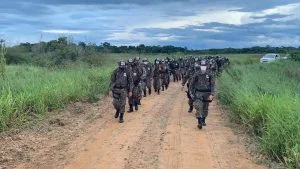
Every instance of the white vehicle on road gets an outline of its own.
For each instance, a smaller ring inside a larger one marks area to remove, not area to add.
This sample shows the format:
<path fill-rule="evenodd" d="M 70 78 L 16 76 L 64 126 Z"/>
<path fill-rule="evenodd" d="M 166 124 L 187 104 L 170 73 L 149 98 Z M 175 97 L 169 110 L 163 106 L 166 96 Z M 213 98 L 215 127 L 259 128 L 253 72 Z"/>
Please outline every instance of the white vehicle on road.
<path fill-rule="evenodd" d="M 272 53 L 270 53 L 265 55 L 260 59 L 260 63 L 269 63 L 277 60 L 280 59 L 280 55 L 278 54 Z"/>

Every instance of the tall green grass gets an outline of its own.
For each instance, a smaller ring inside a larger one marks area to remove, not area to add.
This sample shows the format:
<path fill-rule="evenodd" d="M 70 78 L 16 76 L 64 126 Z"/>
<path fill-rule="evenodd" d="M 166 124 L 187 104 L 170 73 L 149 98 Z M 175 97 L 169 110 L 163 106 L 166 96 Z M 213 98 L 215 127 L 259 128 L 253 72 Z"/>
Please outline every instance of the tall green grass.
<path fill-rule="evenodd" d="M 221 55 L 227 57 L 230 59 L 230 63 L 231 63 L 236 66 L 237 65 L 245 65 L 257 63 L 259 62 L 259 59 L 263 56 L 260 54 L 224 54 L 226 55 Z"/>
<path fill-rule="evenodd" d="M 260 147 L 263 151 L 268 153 L 273 158 L 279 160 L 285 163 L 288 168 L 300 168 L 300 63 L 289 61 L 282 61 L 280 62 L 265 64 L 234 65 L 221 75 L 218 81 L 218 95 L 222 103 L 229 106 L 232 111 L 232 117 L 239 122 L 243 124 L 259 138 L 260 142 Z"/>
<path fill-rule="evenodd" d="M 32 117 L 37 118 L 41 117 L 47 111 L 62 107 L 71 101 L 80 100 L 95 100 L 99 95 L 107 91 L 108 87 L 110 73 L 112 70 L 112 66 L 106 66 L 95 68 L 77 65 L 76 67 L 64 69 L 55 69 L 51 70 L 49 69 L 30 66 L 23 66 L 19 65 L 17 66 L 8 66 L 6 79 L 0 81 L 0 131 L 5 130 L 14 125 L 23 123 L 31 120 Z"/>

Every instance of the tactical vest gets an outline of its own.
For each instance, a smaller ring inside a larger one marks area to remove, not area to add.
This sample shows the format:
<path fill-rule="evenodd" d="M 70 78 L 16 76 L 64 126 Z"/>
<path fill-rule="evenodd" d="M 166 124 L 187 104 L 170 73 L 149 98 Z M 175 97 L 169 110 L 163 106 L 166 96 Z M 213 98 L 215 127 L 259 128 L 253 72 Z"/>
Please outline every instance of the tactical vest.
<path fill-rule="evenodd" d="M 156 64 L 155 65 L 154 70 L 153 74 L 154 72 L 154 77 L 160 77 L 160 65 Z"/>
<path fill-rule="evenodd" d="M 118 72 L 117 70 L 116 77 L 115 88 L 121 88 L 123 89 L 128 87 L 128 79 L 127 81 L 128 77 L 128 74 L 129 72 L 125 70 L 119 70 Z"/>
<path fill-rule="evenodd" d="M 166 73 L 167 72 L 167 68 L 166 64 L 162 64 L 160 65 L 161 67 L 161 71 L 162 73 Z"/>
<path fill-rule="evenodd" d="M 142 79 L 140 79 L 142 75 L 141 68 L 140 70 L 138 66 L 132 66 L 132 75 L 134 83 L 136 83 L 140 81 Z"/>
<path fill-rule="evenodd" d="M 194 89 L 195 87 L 196 91 L 203 92 L 212 90 L 211 89 L 211 76 L 207 73 L 201 74 L 203 73 L 197 73 L 194 78 L 195 78 Z"/>

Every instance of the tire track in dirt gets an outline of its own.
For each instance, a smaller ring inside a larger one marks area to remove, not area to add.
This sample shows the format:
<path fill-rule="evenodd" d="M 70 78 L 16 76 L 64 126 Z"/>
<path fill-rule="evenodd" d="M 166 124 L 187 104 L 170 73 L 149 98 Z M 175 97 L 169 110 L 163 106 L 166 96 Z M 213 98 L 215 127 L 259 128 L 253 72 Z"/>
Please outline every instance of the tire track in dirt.
<path fill-rule="evenodd" d="M 161 168 L 168 169 L 179 169 L 184 168 L 188 169 L 197 168 L 212 168 L 211 152 L 208 146 L 207 138 L 204 132 L 200 131 L 199 130 L 196 125 L 196 121 L 195 117 L 193 113 L 187 113 L 188 107 L 186 96 L 187 95 L 182 91 L 178 94 L 181 99 L 177 101 L 170 113 L 169 124 L 168 122 L 167 133 L 161 155 L 162 159 Z"/>
<path fill-rule="evenodd" d="M 159 98 L 160 102 L 153 107 L 151 111 L 154 115 L 149 123 L 145 124 L 147 126 L 140 137 L 132 151 L 130 152 L 129 159 L 127 165 L 125 165 L 125 169 L 155 169 L 159 168 L 159 163 L 160 161 L 159 156 L 162 146 L 162 142 L 164 138 L 165 132 L 170 111 L 174 105 L 174 99 L 176 104 L 180 99 L 178 96 L 178 91 L 175 87 L 171 87 L 162 95 L 163 97 Z"/>

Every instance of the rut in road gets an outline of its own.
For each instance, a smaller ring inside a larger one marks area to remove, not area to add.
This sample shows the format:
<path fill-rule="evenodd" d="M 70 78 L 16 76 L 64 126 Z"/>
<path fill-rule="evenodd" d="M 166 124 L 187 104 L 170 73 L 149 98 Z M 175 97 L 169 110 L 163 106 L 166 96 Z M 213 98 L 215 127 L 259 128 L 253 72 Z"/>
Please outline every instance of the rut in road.
<path fill-rule="evenodd" d="M 187 113 L 188 108 L 186 95 L 178 83 L 172 83 L 167 91 L 162 92 L 159 96 L 153 94 L 143 99 L 139 112 L 125 113 L 125 123 L 120 124 L 113 117 L 114 112 L 113 107 L 107 105 L 112 100 L 108 98 L 104 105 L 100 105 L 104 110 L 103 118 L 98 120 L 81 136 L 71 143 L 68 147 L 70 151 L 68 158 L 55 161 L 43 161 L 38 167 L 30 163 L 21 165 L 18 168 L 57 168 L 80 169 L 175 169 L 199 169 L 203 168 L 207 169 L 240 168 L 240 169 L 265 168 L 252 162 L 250 156 L 245 150 L 243 144 L 230 128 L 226 127 L 227 121 L 223 118 L 224 114 L 223 115 L 214 101 L 210 106 L 210 110 L 207 122 L 208 126 L 201 131 L 197 128 L 194 113 Z"/>

